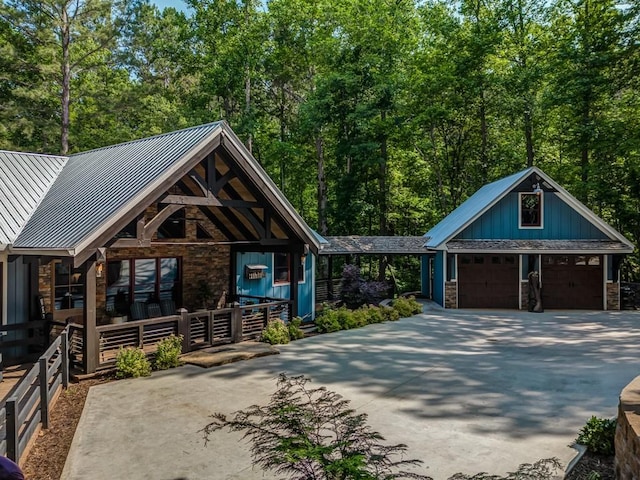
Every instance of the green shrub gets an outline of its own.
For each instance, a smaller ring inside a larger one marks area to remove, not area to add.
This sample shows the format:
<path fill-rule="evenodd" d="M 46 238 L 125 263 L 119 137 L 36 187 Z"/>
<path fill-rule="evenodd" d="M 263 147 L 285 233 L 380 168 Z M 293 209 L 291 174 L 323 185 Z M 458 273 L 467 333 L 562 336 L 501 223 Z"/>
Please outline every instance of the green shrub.
<path fill-rule="evenodd" d="M 116 378 L 124 378 L 148 376 L 151 374 L 151 365 L 143 350 L 139 348 L 129 347 L 123 348 L 121 347 L 116 357 Z"/>
<path fill-rule="evenodd" d="M 386 320 L 382 312 L 381 308 L 373 306 L 365 307 L 364 308 L 367 314 L 367 319 L 369 324 L 381 323 Z"/>
<path fill-rule="evenodd" d="M 182 335 L 176 336 L 172 334 L 158 343 L 154 361 L 154 367 L 158 370 L 164 370 L 180 366 L 181 364 L 179 357 L 182 352 L 182 345 L 183 337 Z"/>
<path fill-rule="evenodd" d="M 294 317 L 288 324 L 288 331 L 290 339 L 293 340 L 304 338 L 304 333 L 300 327 L 302 323 L 302 317 Z"/>
<path fill-rule="evenodd" d="M 340 326 L 342 330 L 357 328 L 356 319 L 354 318 L 353 311 L 343 306 L 336 310 L 337 319 Z"/>
<path fill-rule="evenodd" d="M 609 419 L 599 418 L 592 416 L 587 422 L 585 426 L 581 429 L 576 440 L 577 443 L 585 445 L 590 452 L 602 455 L 613 455 L 615 450 L 614 445 L 616 423 L 616 419 Z"/>
<path fill-rule="evenodd" d="M 351 312 L 351 322 L 352 328 L 359 328 L 365 326 L 369 324 L 369 317 L 368 310 L 365 306 L 364 308 L 360 308 Z"/>
<path fill-rule="evenodd" d="M 325 308 L 320 315 L 315 318 L 315 323 L 320 333 L 329 333 L 341 330 L 342 328 L 338 320 L 338 314 L 336 310 L 328 308 Z"/>
<path fill-rule="evenodd" d="M 268 322 L 267 326 L 265 328 L 262 333 L 261 339 L 262 341 L 273 345 L 276 344 L 288 344 L 290 340 L 289 331 L 288 327 L 283 321 L 279 319 L 275 319 Z"/>
<path fill-rule="evenodd" d="M 398 311 L 395 309 L 391 307 L 382 307 L 381 306 L 380 311 L 384 319 L 384 321 L 396 321 L 400 319 L 400 315 Z"/>
<path fill-rule="evenodd" d="M 392 305 L 395 310 L 397 310 L 401 317 L 409 317 L 413 315 L 418 313 L 422 313 L 422 305 L 416 301 L 415 297 L 412 296 L 408 298 L 402 297 L 398 298 L 393 301 Z"/>

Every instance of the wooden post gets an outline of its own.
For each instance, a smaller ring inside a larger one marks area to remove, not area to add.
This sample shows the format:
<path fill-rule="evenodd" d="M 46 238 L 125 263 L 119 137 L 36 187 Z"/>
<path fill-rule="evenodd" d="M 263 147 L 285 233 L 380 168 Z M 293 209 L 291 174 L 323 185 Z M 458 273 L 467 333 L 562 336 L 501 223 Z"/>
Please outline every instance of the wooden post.
<path fill-rule="evenodd" d="M 7 457 L 17 463 L 19 460 L 19 427 L 17 423 L 18 421 L 19 409 L 17 397 L 13 396 L 7 400 L 5 405 L 6 413 L 6 443 Z"/>
<path fill-rule="evenodd" d="M 68 388 L 69 382 L 69 348 L 68 327 L 63 330 L 63 331 L 60 337 L 61 345 L 61 359 L 62 363 L 61 367 L 62 381 L 63 388 Z"/>
<path fill-rule="evenodd" d="M 243 332 L 242 311 L 239 306 L 234 306 L 231 313 L 231 323 L 232 343 L 238 343 L 242 342 L 243 338 Z"/>
<path fill-rule="evenodd" d="M 238 254 L 237 249 L 232 246 L 230 251 L 229 280 L 229 288 L 227 297 L 227 301 L 231 302 L 236 300 L 237 290 L 237 279 L 236 275 L 237 265 L 237 256 Z"/>
<path fill-rule="evenodd" d="M 96 328 L 96 264 L 95 260 L 88 260 L 85 264 L 85 301 L 84 316 L 83 343 L 83 356 L 85 373 L 95 373 L 99 362 L 99 345 L 98 334 Z"/>
<path fill-rule="evenodd" d="M 328 281 L 327 279 L 328 285 L 327 284 L 328 293 L 328 299 L 330 300 L 334 300 L 333 277 L 333 255 L 329 255 L 328 258 Z"/>
<path fill-rule="evenodd" d="M 214 312 L 213 310 L 208 312 L 209 313 L 207 319 L 207 330 L 205 340 L 207 343 L 212 344 L 214 340 L 213 328 L 214 320 Z"/>
<path fill-rule="evenodd" d="M 180 316 L 180 320 L 178 322 L 178 334 L 183 336 L 182 343 L 182 353 L 186 353 L 191 351 L 190 326 L 190 322 L 188 316 L 188 311 L 184 308 L 179 308 L 178 312 Z"/>
<path fill-rule="evenodd" d="M 39 358 L 39 379 L 41 422 L 44 429 L 48 429 L 49 417 L 49 385 L 48 362 L 47 358 L 43 356 Z"/>

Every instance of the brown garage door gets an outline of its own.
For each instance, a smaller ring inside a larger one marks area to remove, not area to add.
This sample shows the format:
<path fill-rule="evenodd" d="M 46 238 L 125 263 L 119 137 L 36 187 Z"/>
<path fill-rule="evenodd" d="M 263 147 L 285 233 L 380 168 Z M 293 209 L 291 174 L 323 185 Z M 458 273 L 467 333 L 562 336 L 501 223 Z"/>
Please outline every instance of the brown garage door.
<path fill-rule="evenodd" d="M 458 304 L 460 308 L 498 308 L 519 309 L 518 295 L 519 291 L 518 259 L 517 255 L 501 255 L 477 254 L 469 255 L 458 255 Z"/>
<path fill-rule="evenodd" d="M 598 255 L 544 255 L 542 259 L 542 291 L 543 307 L 547 309 L 594 309 L 599 310 L 603 308 L 603 274 L 602 257 Z"/>

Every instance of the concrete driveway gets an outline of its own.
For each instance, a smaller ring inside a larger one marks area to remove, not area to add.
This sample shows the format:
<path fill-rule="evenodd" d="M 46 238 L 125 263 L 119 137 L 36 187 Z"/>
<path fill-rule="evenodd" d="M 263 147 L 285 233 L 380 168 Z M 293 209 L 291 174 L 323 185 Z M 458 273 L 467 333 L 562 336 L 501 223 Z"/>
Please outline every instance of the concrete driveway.
<path fill-rule="evenodd" d="M 504 474 L 521 464 L 556 455 L 565 466 L 576 453 L 569 445 L 590 415 L 615 417 L 619 391 L 639 373 L 640 312 L 549 312 L 545 313 L 433 310 L 409 319 L 305 339 L 281 347 L 281 354 L 208 369 L 191 366 L 153 374 L 150 378 L 120 381 L 92 388 L 61 479 L 110 480 L 116 478 L 165 480 L 244 479 L 277 478 L 252 467 L 248 447 L 239 435 L 220 431 L 206 447 L 200 432 L 213 412 L 230 413 L 253 404 L 265 404 L 274 390 L 278 373 L 309 375 L 315 385 L 324 385 L 351 400 L 354 408 L 369 415 L 370 424 L 390 441 L 407 443 L 410 457 L 424 460 L 423 466 L 415 470 L 441 480 L 457 472 Z"/>

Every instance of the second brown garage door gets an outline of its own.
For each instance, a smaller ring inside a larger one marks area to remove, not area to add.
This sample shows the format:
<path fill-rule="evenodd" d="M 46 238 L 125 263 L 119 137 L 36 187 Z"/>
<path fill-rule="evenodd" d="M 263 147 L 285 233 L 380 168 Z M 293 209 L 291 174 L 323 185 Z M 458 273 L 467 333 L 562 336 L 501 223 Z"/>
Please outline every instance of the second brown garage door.
<path fill-rule="evenodd" d="M 542 259 L 542 293 L 543 307 L 547 309 L 594 309 L 601 310 L 603 306 L 603 274 L 602 257 L 598 255 L 544 255 Z"/>
<path fill-rule="evenodd" d="M 518 297 L 519 293 L 518 257 L 514 255 L 465 254 L 458 256 L 458 308 L 498 308 L 519 309 Z"/>

